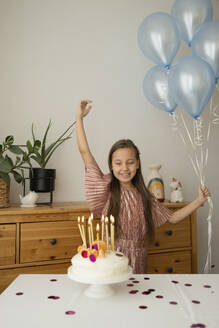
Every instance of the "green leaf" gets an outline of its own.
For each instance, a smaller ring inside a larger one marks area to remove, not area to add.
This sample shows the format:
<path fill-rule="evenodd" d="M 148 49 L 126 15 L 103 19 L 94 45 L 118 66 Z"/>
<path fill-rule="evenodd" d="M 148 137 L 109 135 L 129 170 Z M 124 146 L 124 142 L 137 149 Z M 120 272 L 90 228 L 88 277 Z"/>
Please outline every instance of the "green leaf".
<path fill-rule="evenodd" d="M 33 152 L 35 153 L 36 152 L 40 149 L 41 145 L 41 141 L 39 140 L 35 140 L 33 147 Z"/>
<path fill-rule="evenodd" d="M 0 172 L 7 173 L 9 173 L 13 168 L 13 163 L 10 158 L 6 155 L 6 157 L 4 158 L 0 158 Z"/>
<path fill-rule="evenodd" d="M 9 186 L 10 184 L 10 178 L 9 174 L 1 172 L 0 173 L 0 179 L 1 177 L 3 181 L 4 180 Z"/>
<path fill-rule="evenodd" d="M 33 152 L 33 148 L 31 142 L 28 140 L 26 143 L 27 148 L 29 153 L 32 153 Z"/>
<path fill-rule="evenodd" d="M 23 178 L 21 174 L 14 170 L 13 169 L 12 173 L 16 182 L 19 183 L 21 183 L 23 180 Z"/>
<path fill-rule="evenodd" d="M 11 135 L 10 135 L 6 137 L 5 140 L 5 144 L 10 145 L 11 143 L 12 145 L 14 141 L 14 137 Z"/>
<path fill-rule="evenodd" d="M 51 120 L 50 120 L 45 132 L 42 143 L 42 147 L 41 154 L 42 158 L 44 158 L 45 149 L 46 145 L 46 141 L 49 130 L 51 126 Z"/>
<path fill-rule="evenodd" d="M 22 159 L 18 156 L 16 156 L 16 160 L 15 164 L 17 167 L 18 164 L 21 160 Z"/>
<path fill-rule="evenodd" d="M 34 125 L 33 122 L 31 127 L 32 137 L 35 144 L 35 138 L 34 129 Z"/>
<path fill-rule="evenodd" d="M 10 151 L 15 154 L 23 154 L 23 151 L 19 146 L 15 145 L 10 145 L 8 149 Z"/>

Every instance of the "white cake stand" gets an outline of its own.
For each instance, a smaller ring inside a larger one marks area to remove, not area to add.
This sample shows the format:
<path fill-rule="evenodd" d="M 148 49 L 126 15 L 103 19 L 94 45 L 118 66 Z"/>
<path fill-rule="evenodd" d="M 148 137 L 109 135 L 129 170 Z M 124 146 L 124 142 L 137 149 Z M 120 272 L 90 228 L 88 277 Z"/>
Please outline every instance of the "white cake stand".
<path fill-rule="evenodd" d="M 132 269 L 129 265 L 128 272 L 126 273 L 115 277 L 107 278 L 94 278 L 82 277 L 78 275 L 77 275 L 73 273 L 72 266 L 68 268 L 68 277 L 73 280 L 82 283 L 89 284 L 90 286 L 85 290 L 84 294 L 89 297 L 98 298 L 103 298 L 111 296 L 115 293 L 115 290 L 109 285 L 127 281 L 132 273 Z"/>

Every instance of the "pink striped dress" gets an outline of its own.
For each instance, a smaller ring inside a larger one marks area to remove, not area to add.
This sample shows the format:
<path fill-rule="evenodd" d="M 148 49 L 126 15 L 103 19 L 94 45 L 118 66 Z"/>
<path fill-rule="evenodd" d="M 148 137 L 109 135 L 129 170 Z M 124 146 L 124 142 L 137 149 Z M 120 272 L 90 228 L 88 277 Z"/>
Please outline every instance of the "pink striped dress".
<path fill-rule="evenodd" d="M 146 265 L 147 251 L 145 246 L 147 229 L 144 216 L 143 205 L 141 196 L 135 187 L 134 189 L 128 190 L 121 187 L 121 197 L 119 223 L 121 228 L 118 236 L 114 243 L 117 250 L 123 252 L 129 259 L 129 263 L 133 269 L 133 273 L 146 273 Z M 97 164 L 92 163 L 87 167 L 85 177 L 85 191 L 90 210 L 96 217 L 100 217 L 102 214 L 106 215 L 109 204 L 110 194 L 109 188 L 111 180 L 111 174 L 104 175 Z M 165 207 L 152 195 L 152 215 L 155 227 L 159 226 L 165 223 L 172 214 L 173 212 Z"/>

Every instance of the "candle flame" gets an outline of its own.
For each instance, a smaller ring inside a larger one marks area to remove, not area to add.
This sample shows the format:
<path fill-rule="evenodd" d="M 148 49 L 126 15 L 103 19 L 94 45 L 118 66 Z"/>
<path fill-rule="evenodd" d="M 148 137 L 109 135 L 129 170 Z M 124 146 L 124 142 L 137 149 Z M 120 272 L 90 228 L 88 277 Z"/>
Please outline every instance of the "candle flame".
<path fill-rule="evenodd" d="M 101 220 L 101 222 L 104 222 L 105 218 L 104 220 L 104 215 L 102 215 Z"/>
<path fill-rule="evenodd" d="M 82 218 L 82 223 L 84 223 L 84 215 Z"/>
<path fill-rule="evenodd" d="M 110 219 L 110 221 L 113 225 L 115 222 L 115 220 L 113 216 L 111 214 Z"/>
<path fill-rule="evenodd" d="M 105 223 L 108 223 L 109 219 L 108 221 L 108 217 L 105 218 Z"/>
<path fill-rule="evenodd" d="M 91 217 L 89 217 L 88 222 L 88 224 L 91 224 Z"/>
<path fill-rule="evenodd" d="M 93 221 L 93 213 L 91 213 L 91 218 Z"/>
<path fill-rule="evenodd" d="M 78 223 L 80 223 L 80 217 L 78 217 Z"/>
<path fill-rule="evenodd" d="M 99 232 L 99 224 L 97 224 L 96 227 L 96 231 Z"/>

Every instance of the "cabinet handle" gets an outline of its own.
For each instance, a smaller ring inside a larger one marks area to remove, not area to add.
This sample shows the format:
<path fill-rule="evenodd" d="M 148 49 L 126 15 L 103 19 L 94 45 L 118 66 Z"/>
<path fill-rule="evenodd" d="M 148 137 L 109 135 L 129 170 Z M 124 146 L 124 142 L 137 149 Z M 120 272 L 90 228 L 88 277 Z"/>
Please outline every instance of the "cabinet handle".
<path fill-rule="evenodd" d="M 168 236 L 171 236 L 173 233 L 173 231 L 171 230 L 169 230 L 166 232 Z"/>
<path fill-rule="evenodd" d="M 173 268 L 171 267 L 169 268 L 168 269 L 168 273 L 172 273 L 173 272 Z"/>
<path fill-rule="evenodd" d="M 55 245 L 56 243 L 56 239 L 54 238 L 55 239 L 51 239 L 50 242 L 51 245 Z"/>

